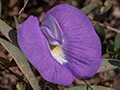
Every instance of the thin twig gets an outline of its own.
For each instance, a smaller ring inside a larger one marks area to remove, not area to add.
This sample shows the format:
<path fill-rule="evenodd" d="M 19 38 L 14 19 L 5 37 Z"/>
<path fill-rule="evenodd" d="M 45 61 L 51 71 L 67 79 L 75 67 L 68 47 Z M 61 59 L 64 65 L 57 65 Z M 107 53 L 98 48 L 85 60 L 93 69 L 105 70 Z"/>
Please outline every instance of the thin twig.
<path fill-rule="evenodd" d="M 24 0 L 24 4 L 23 8 L 19 11 L 19 16 L 18 19 L 20 23 L 20 20 L 21 16 L 24 11 L 24 9 L 25 9 L 27 4 L 29 0 Z"/>
<path fill-rule="evenodd" d="M 105 25 L 101 23 L 99 23 L 100 25 L 104 27 L 117 33 L 120 33 L 120 30 L 117 29 L 109 26 L 107 25 Z"/>
<path fill-rule="evenodd" d="M 83 79 L 80 80 L 84 81 L 87 86 L 92 90 L 93 90 L 91 86 Z"/>
<path fill-rule="evenodd" d="M 106 25 L 102 23 L 95 21 L 91 21 L 95 24 L 98 23 L 100 25 L 104 27 L 117 33 L 120 33 L 120 30 L 109 26 L 110 25 Z"/>
<path fill-rule="evenodd" d="M 24 0 L 24 4 L 23 8 L 19 11 L 19 15 L 22 14 L 29 0 Z"/>
<path fill-rule="evenodd" d="M 0 65 L 2 66 L 15 76 L 24 83 L 28 86 L 30 90 L 32 90 L 32 87 L 27 83 L 20 77 L 11 70 L 3 65 L 1 62 Z"/>

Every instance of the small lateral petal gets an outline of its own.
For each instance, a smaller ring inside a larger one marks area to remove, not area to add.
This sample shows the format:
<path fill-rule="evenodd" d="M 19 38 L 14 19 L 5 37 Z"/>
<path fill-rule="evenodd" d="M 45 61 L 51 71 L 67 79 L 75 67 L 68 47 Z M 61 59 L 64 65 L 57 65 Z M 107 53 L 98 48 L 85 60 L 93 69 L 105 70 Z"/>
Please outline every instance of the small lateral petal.
<path fill-rule="evenodd" d="M 62 85 L 69 85 L 73 82 L 74 78 L 74 77 L 70 71 L 64 66 L 60 64 L 55 60 L 51 54 L 50 50 L 49 45 L 45 37 L 41 31 L 39 26 L 39 22 L 37 18 L 33 16 L 30 16 L 27 20 L 18 26 L 18 41 L 20 48 L 25 55 L 31 63 L 40 73 L 44 79 L 50 82 Z"/>
<path fill-rule="evenodd" d="M 50 43 L 50 44 L 55 45 L 61 45 L 63 41 L 63 33 L 58 23 L 54 17 L 50 15 L 49 15 L 42 21 L 41 26 L 41 30 L 42 30 L 44 34 L 47 38 Z"/>

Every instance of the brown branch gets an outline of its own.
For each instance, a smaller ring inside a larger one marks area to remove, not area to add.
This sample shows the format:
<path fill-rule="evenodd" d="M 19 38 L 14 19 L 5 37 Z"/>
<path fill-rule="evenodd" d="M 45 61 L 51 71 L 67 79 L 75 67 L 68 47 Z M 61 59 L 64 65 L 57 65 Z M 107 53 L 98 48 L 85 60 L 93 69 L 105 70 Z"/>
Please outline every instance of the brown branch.
<path fill-rule="evenodd" d="M 24 9 L 25 9 L 27 4 L 29 0 L 24 0 L 24 4 L 23 8 L 19 11 L 19 16 L 18 19 L 20 23 L 20 20 L 21 16 L 24 11 Z"/>
<path fill-rule="evenodd" d="M 101 23 L 99 23 L 100 25 L 104 27 L 117 33 L 120 33 L 120 30 L 117 29 L 109 26 L 107 25 L 105 25 Z"/>
<path fill-rule="evenodd" d="M 83 79 L 80 80 L 84 81 L 87 86 L 92 90 L 93 90 L 91 86 Z"/>

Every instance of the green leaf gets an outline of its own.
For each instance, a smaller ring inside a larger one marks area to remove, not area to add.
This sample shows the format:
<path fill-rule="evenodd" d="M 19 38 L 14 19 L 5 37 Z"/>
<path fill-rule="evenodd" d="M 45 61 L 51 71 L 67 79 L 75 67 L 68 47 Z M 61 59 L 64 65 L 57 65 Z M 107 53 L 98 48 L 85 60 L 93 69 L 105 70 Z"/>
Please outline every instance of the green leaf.
<path fill-rule="evenodd" d="M 20 51 L 21 50 L 9 42 L 1 38 L 0 37 L 0 42 L 6 49 L 11 55 L 14 59 L 18 66 L 26 77 L 29 82 L 34 90 L 39 90 L 39 86 L 38 81 L 32 71 L 30 67 L 30 64 L 29 64 L 27 59 L 24 54 Z"/>
<path fill-rule="evenodd" d="M 0 21 L 0 31 L 11 41 L 14 45 L 18 47 L 17 38 L 17 33 L 14 31 L 16 30 L 14 30 L 4 22 L 1 20 Z"/>
<path fill-rule="evenodd" d="M 23 88 L 23 84 L 21 83 L 17 83 L 16 87 L 17 89 L 18 90 L 26 90 Z"/>
<path fill-rule="evenodd" d="M 97 1 L 92 3 L 91 4 L 86 6 L 81 9 L 80 9 L 84 14 L 88 14 L 97 6 L 98 2 Z"/>
<path fill-rule="evenodd" d="M 1 0 L 0 1 L 0 16 L 1 18 L 2 6 Z"/>
<path fill-rule="evenodd" d="M 64 89 L 65 90 L 92 90 L 87 86 L 77 86 L 73 87 Z M 93 90 L 116 90 L 111 88 L 100 86 L 91 86 Z"/>
<path fill-rule="evenodd" d="M 97 72 L 97 73 L 109 70 L 117 68 L 120 66 L 120 60 L 112 59 L 104 59 L 103 57 L 101 64 L 101 65 L 98 71 Z"/>
<path fill-rule="evenodd" d="M 102 6 L 100 12 L 103 13 L 107 12 L 112 6 L 112 2 L 110 0 L 106 0 L 108 1 L 105 1 L 104 6 Z"/>
<path fill-rule="evenodd" d="M 114 48 L 115 46 L 114 50 L 116 51 L 120 51 L 120 33 L 118 34 L 117 34 L 115 38 L 115 43 L 114 41 L 115 45 Z"/>
<path fill-rule="evenodd" d="M 117 53 L 117 52 L 114 51 L 114 44 L 113 40 L 108 40 L 107 42 L 107 46 L 106 50 L 110 57 L 115 57 Z"/>
<path fill-rule="evenodd" d="M 18 20 L 16 16 L 14 16 L 14 24 L 17 31 L 18 29 L 18 24 L 19 24 Z"/>
<path fill-rule="evenodd" d="M 108 0 L 106 2 L 105 0 L 104 6 L 100 7 L 97 7 L 95 11 L 94 12 L 94 20 L 99 21 L 104 20 L 106 18 L 108 11 L 108 9 L 109 11 L 112 6 L 112 2 Z"/>
<path fill-rule="evenodd" d="M 94 27 L 96 31 L 96 32 L 100 38 L 102 45 L 105 39 L 105 32 L 104 27 L 98 24 L 97 23 Z"/>
<path fill-rule="evenodd" d="M 112 52 L 114 52 L 114 44 L 113 40 L 108 40 L 107 43 L 108 49 Z"/>

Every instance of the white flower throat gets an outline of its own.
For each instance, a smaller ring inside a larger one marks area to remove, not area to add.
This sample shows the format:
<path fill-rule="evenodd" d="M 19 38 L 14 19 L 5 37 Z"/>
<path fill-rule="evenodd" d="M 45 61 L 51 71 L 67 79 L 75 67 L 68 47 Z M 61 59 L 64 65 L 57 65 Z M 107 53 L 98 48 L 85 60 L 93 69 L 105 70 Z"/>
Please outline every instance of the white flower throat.
<path fill-rule="evenodd" d="M 58 62 L 63 65 L 64 64 L 68 62 L 69 61 L 65 60 L 65 56 L 61 47 L 60 46 L 56 46 L 55 48 L 51 50 L 51 53 L 52 55 L 57 61 Z"/>

